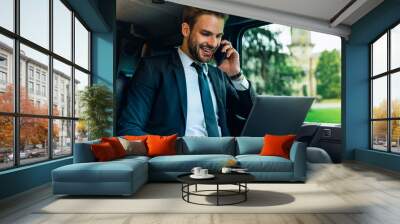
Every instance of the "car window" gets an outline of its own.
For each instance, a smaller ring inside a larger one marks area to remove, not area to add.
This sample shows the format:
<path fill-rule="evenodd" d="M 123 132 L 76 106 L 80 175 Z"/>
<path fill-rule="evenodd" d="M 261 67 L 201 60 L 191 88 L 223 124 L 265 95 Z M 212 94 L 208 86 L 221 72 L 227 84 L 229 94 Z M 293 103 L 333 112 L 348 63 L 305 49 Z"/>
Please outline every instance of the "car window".
<path fill-rule="evenodd" d="M 341 39 L 335 36 L 276 24 L 271 24 L 248 29 L 243 33 L 242 40 L 242 67 L 243 71 L 252 83 L 255 89 L 258 94 L 273 95 L 300 96 L 312 96 L 317 98 L 313 105 L 306 118 L 306 122 L 329 123 L 339 124 L 341 120 Z"/>

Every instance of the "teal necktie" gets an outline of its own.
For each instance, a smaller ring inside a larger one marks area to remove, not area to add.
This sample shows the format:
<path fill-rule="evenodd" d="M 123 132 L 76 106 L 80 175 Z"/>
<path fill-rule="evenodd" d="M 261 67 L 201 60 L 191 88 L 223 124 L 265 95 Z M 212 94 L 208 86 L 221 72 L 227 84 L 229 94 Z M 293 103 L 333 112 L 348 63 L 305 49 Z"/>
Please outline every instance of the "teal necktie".
<path fill-rule="evenodd" d="M 206 129 L 209 137 L 220 137 L 214 109 L 210 90 L 208 81 L 203 69 L 204 64 L 200 64 L 193 62 L 192 65 L 196 70 L 198 74 L 198 78 L 199 86 L 201 97 L 204 116 L 206 125 Z"/>

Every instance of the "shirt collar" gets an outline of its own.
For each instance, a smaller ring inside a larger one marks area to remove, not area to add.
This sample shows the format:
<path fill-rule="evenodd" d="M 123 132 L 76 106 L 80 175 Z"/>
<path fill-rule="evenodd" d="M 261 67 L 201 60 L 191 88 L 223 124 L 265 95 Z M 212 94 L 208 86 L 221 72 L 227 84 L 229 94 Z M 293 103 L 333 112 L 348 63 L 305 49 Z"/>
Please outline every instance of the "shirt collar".
<path fill-rule="evenodd" d="M 192 63 L 195 62 L 194 60 L 189 57 L 186 53 L 182 51 L 180 47 L 178 47 L 178 53 L 180 57 L 182 63 L 184 67 L 191 67 Z M 206 63 L 200 63 L 204 66 L 202 66 L 204 74 L 206 74 L 208 77 L 208 64 Z"/>

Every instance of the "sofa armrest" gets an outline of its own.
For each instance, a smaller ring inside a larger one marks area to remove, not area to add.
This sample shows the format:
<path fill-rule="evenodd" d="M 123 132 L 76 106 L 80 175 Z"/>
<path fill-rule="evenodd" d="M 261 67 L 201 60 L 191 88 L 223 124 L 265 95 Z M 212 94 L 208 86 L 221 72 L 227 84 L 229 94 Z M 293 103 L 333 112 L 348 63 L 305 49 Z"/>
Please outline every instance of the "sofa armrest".
<path fill-rule="evenodd" d="M 91 146 L 92 144 L 96 144 L 100 142 L 99 140 L 94 140 L 96 141 L 91 141 L 79 143 L 75 143 L 74 148 L 73 159 L 73 163 L 78 163 L 95 162 L 96 160 L 91 150 Z"/>
<path fill-rule="evenodd" d="M 295 181 L 305 181 L 306 179 L 306 148 L 305 144 L 301 142 L 295 141 L 292 146 L 290 152 L 290 159 L 293 163 L 294 169 L 293 173 L 293 177 Z"/>

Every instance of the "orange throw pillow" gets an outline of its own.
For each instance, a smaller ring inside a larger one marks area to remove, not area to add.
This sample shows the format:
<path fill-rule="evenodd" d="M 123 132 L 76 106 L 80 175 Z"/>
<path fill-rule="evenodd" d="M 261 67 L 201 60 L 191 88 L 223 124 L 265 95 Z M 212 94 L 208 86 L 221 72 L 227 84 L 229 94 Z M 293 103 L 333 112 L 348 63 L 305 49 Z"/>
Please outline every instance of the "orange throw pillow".
<path fill-rule="evenodd" d="M 296 136 L 294 135 L 268 135 L 268 134 L 264 136 L 264 144 L 262 149 L 260 153 L 260 155 L 265 156 L 279 156 L 288 159 L 290 158 L 290 149 L 294 141 Z"/>
<path fill-rule="evenodd" d="M 135 141 L 139 140 L 142 141 L 146 141 L 146 140 L 148 136 L 146 135 L 142 135 L 144 136 L 124 136 L 125 139 L 131 141 Z"/>
<path fill-rule="evenodd" d="M 123 146 L 120 142 L 118 138 L 116 137 L 103 137 L 101 140 L 101 142 L 107 142 L 111 145 L 114 150 L 117 157 L 118 158 L 125 157 L 126 155 L 126 151 Z"/>
<path fill-rule="evenodd" d="M 149 135 L 146 141 L 148 149 L 148 156 L 155 157 L 153 156 L 170 155 L 176 155 L 176 144 L 177 134 L 173 134 L 175 135 L 167 136 Z"/>
<path fill-rule="evenodd" d="M 103 142 L 98 144 L 93 144 L 91 145 L 91 149 L 96 159 L 96 160 L 101 162 L 104 161 L 108 161 L 116 159 L 117 157 L 113 148 L 111 144 L 107 142 Z"/>

